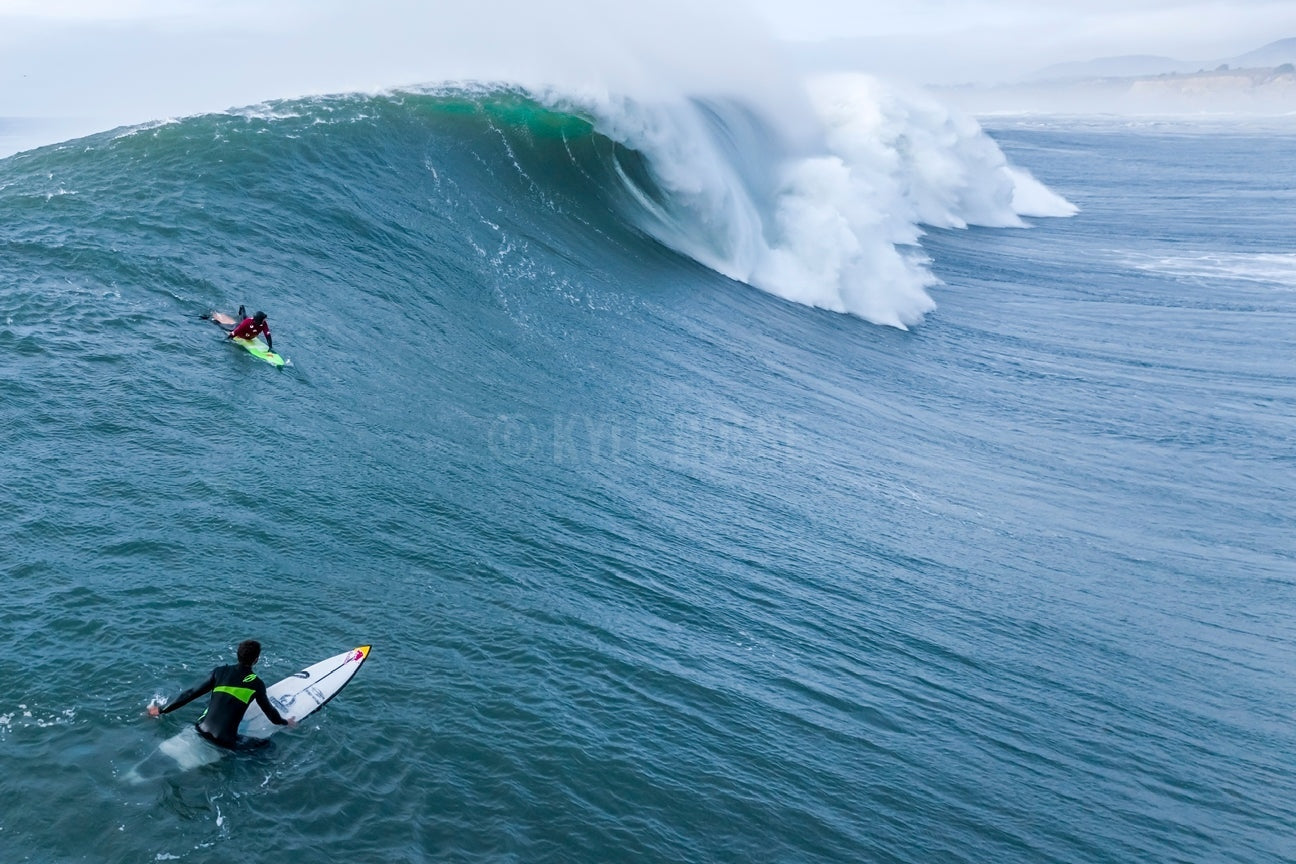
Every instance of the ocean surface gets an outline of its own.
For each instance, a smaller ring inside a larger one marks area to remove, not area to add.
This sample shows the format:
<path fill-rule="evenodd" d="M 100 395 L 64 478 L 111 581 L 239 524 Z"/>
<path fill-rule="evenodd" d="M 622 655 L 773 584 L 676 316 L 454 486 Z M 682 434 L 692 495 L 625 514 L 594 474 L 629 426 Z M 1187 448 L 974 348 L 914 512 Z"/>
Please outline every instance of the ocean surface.
<path fill-rule="evenodd" d="M 1043 118 L 972 124 L 858 85 L 818 150 L 732 104 L 599 104 L 491 87 L 296 100 L 101 134 L 0 159 L 0 631 L 7 646 L 0 700 L 0 857 L 5 862 L 191 861 L 754 862 L 1291 862 L 1296 854 L 1296 130 Z M 143 710 L 202 678 L 247 637 L 265 644 L 259 672 L 270 682 L 355 645 L 373 643 L 370 662 L 337 699 L 267 750 L 133 784 L 128 773 L 200 713 L 196 704 L 154 721 Z M 283 370 L 231 347 L 201 313 L 266 310 Z"/>

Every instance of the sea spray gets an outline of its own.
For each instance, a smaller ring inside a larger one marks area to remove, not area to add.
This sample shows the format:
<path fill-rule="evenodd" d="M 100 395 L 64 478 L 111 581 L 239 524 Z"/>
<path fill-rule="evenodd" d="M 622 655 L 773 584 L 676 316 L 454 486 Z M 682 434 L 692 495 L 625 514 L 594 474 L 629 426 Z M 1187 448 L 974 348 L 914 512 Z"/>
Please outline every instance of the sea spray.
<path fill-rule="evenodd" d="M 950 110 L 926 95 L 862 75 L 833 75 L 806 81 L 806 98 L 812 111 L 783 114 L 784 93 L 775 106 L 747 100 L 686 98 L 648 103 L 622 97 L 571 97 L 553 90 L 539 97 L 550 104 L 593 116 L 596 129 L 645 157 L 657 194 L 622 173 L 621 178 L 636 205 L 626 217 L 668 246 L 725 275 L 796 302 L 859 316 L 875 323 L 903 328 L 917 323 L 936 306 L 925 289 L 937 282 L 918 244 L 924 227 L 1024 227 L 1021 216 L 1067 216 L 1076 209 L 1021 169 L 1014 168 L 975 121 Z M 812 136 L 801 125 L 809 115 L 817 125 Z"/>

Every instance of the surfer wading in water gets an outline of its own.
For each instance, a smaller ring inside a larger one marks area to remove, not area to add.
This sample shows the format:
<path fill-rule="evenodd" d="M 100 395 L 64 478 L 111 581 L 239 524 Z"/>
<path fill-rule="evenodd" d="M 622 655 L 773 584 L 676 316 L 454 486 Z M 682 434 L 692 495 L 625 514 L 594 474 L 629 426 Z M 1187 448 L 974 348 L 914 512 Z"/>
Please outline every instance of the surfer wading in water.
<path fill-rule="evenodd" d="M 269 743 L 269 739 L 248 738 L 238 735 L 238 727 L 253 699 L 271 722 L 276 725 L 296 726 L 296 720 L 284 719 L 268 699 L 265 683 L 251 670 L 259 658 L 261 648 L 260 643 L 254 640 L 244 640 L 237 647 L 237 664 L 215 667 L 205 681 L 186 690 L 163 708 L 154 703 L 148 706 L 148 714 L 153 717 L 172 712 L 206 693 L 212 694 L 207 708 L 195 724 L 198 733 L 204 738 L 219 746 L 231 749 L 248 749 Z"/>

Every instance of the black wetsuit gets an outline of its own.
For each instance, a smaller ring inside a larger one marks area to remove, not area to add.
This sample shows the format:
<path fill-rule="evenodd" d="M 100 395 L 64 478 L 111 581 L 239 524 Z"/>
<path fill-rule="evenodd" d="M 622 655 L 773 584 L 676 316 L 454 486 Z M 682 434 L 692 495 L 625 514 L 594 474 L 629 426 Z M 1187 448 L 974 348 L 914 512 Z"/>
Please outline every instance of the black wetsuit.
<path fill-rule="evenodd" d="M 249 666 L 239 664 L 215 668 L 205 681 L 181 693 L 174 702 L 161 709 L 161 713 L 168 713 L 181 707 L 208 692 L 212 694 L 208 707 L 195 725 L 199 734 L 216 744 L 229 748 L 251 746 L 259 739 L 245 739 L 238 735 L 238 727 L 253 698 L 274 725 L 288 725 L 286 721 L 269 701 L 265 685 Z"/>

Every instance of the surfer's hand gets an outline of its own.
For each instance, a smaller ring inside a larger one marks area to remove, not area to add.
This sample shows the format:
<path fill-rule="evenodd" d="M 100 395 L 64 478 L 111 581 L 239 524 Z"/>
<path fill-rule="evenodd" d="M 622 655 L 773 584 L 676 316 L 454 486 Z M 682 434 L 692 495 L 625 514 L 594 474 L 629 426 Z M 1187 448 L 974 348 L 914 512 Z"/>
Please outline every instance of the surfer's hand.
<path fill-rule="evenodd" d="M 147 712 L 150 717 L 158 717 L 160 714 L 160 707 L 156 704 L 150 704 L 147 709 Z"/>
<path fill-rule="evenodd" d="M 291 728 L 296 728 L 298 725 L 298 721 L 293 718 L 286 718 L 288 727 Z"/>

